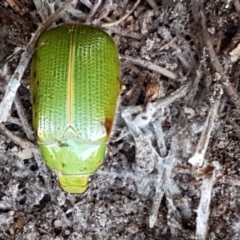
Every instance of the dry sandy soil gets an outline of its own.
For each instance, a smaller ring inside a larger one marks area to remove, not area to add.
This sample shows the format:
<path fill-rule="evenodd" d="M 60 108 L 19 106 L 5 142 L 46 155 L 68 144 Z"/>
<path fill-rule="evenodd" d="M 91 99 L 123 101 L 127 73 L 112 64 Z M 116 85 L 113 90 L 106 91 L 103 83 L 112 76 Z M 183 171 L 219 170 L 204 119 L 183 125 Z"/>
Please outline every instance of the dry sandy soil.
<path fill-rule="evenodd" d="M 81 195 L 71 195 L 64 192 L 58 185 L 55 175 L 46 168 L 35 149 L 37 145 L 32 133 L 31 101 L 29 89 L 30 71 L 29 65 L 21 80 L 21 84 L 7 120 L 0 125 L 0 239 L 30 239 L 105 239 L 219 239 L 240 239 L 240 162 L 240 120 L 239 116 L 240 104 L 239 96 L 240 52 L 238 45 L 240 41 L 240 2 L 236 0 L 212 0 L 208 1 L 186 0 L 158 0 L 140 1 L 126 19 L 121 19 L 133 8 L 135 1 L 128 0 L 114 1 L 104 1 L 80 1 L 61 16 L 57 23 L 74 21 L 79 23 L 89 22 L 106 30 L 114 39 L 118 47 L 121 58 L 121 67 L 122 91 L 115 129 L 108 147 L 108 153 L 104 164 L 93 177 L 87 192 Z M 32 36 L 45 18 L 53 13 L 62 5 L 62 1 L 1 0 L 0 6 L 0 91 L 2 100 L 8 82 L 18 65 L 20 58 Z M 101 3 L 94 13 L 93 6 L 95 2 Z"/>

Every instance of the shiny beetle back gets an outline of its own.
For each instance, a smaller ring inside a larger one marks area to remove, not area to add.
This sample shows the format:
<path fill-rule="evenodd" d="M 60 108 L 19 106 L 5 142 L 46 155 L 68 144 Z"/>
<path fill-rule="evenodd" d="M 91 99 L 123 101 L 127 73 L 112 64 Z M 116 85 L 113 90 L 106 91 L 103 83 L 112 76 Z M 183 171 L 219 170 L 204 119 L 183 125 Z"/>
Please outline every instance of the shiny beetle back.
<path fill-rule="evenodd" d="M 83 25 L 67 24 L 50 30 L 44 33 L 40 36 L 32 62 L 31 75 L 31 88 L 33 104 L 33 121 L 34 127 L 44 160 L 49 167 L 57 173 L 60 183 L 64 190 L 74 193 L 80 193 L 86 191 L 87 185 L 88 177 L 96 171 L 102 163 L 105 155 L 106 144 L 109 138 L 115 114 L 119 89 L 119 63 L 117 49 L 111 37 L 104 32 L 96 28 Z"/>

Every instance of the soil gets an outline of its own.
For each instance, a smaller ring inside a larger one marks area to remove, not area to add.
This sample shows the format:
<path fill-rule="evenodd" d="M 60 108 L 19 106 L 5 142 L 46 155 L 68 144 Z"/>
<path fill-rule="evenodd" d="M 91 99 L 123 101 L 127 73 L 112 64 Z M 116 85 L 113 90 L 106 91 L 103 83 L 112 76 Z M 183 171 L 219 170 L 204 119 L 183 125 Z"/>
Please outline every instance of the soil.
<path fill-rule="evenodd" d="M 233 99 L 224 90 L 211 130 L 211 135 L 202 167 L 193 166 L 188 160 L 194 155 L 209 114 L 213 110 L 214 94 L 222 87 L 219 83 L 219 75 L 211 61 L 211 55 L 207 50 L 201 25 L 200 10 L 194 0 L 156 0 L 154 1 L 141 1 L 132 14 L 118 25 L 118 30 L 110 27 L 106 29 L 113 37 L 118 47 L 121 58 L 121 73 L 122 91 L 116 126 L 109 145 L 104 165 L 93 175 L 87 191 L 83 194 L 67 194 L 59 186 L 55 175 L 45 167 L 44 162 L 36 159 L 31 149 L 22 147 L 0 131 L 0 239 L 30 239 L 56 239 L 119 239 L 219 239 L 240 239 L 240 144 L 240 122 L 239 113 Z M 41 21 L 34 4 L 31 0 L 12 1 L 21 3 L 20 7 L 11 8 L 9 0 L 0 1 L 0 92 L 2 97 L 9 77 L 17 67 L 21 54 Z M 239 17 L 237 6 L 238 1 L 231 0 L 205 1 L 203 8 L 206 18 L 208 32 L 223 70 L 237 93 L 239 92 L 240 61 L 232 61 L 229 54 L 238 45 Z M 144 106 L 142 112 L 147 112 L 147 107 L 150 102 L 155 103 L 159 114 L 144 130 L 138 130 L 146 135 L 155 132 L 150 139 L 161 164 L 148 158 L 152 153 L 152 149 L 144 148 L 121 116 L 121 111 L 130 107 Z M 24 75 L 18 92 L 28 120 L 32 125 L 31 99 L 29 90 L 30 74 L 29 66 Z M 135 1 L 114 1 L 109 13 L 101 22 L 116 21 L 134 6 Z M 20 122 L 16 108 L 13 104 L 11 115 L 12 119 L 3 124 L 13 134 L 23 139 L 28 140 Z M 174 73 L 177 77 L 172 79 L 138 64 L 123 60 L 127 56 L 153 63 Z M 195 87 L 191 85 L 183 96 L 162 107 L 157 101 L 166 97 L 188 82 L 194 83 L 200 74 L 200 78 Z M 207 230 L 207 237 L 196 236 L 200 218 Z M 199 210 L 200 200 L 205 191 L 210 190 L 210 200 L 206 201 L 203 210 Z M 159 179 L 162 164 L 168 174 L 163 183 Z M 90 9 L 79 3 L 76 8 L 89 15 Z M 167 152 L 162 152 L 157 143 L 160 139 L 164 142 Z M 149 225 L 150 215 L 158 216 L 154 226 Z M 104 0 L 95 16 L 99 16 L 106 7 Z M 163 192 L 159 208 L 156 203 L 159 192 Z M 161 126 L 162 134 L 156 133 L 155 127 L 158 122 Z M 140 163 L 138 154 L 141 148 L 145 154 Z M 155 2 L 159 8 L 154 10 L 147 2 Z M 69 14 L 65 19 L 77 19 Z M 201 213 L 206 213 L 207 218 L 202 217 Z M 57 1 L 56 9 L 62 2 Z M 208 203 L 210 206 L 208 218 Z M 206 182 L 206 189 L 202 188 Z"/>

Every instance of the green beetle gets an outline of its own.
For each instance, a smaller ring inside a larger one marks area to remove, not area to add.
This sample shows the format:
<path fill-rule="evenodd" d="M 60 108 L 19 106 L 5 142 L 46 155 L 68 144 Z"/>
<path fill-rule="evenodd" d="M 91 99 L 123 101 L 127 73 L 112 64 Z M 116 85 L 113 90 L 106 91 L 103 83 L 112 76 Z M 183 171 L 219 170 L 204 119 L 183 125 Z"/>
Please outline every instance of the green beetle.
<path fill-rule="evenodd" d="M 50 169 L 54 171 L 57 175 L 61 186 L 66 192 L 73 193 L 83 193 L 87 190 L 89 176 L 96 172 L 104 160 L 106 150 L 106 146 L 109 139 L 113 123 L 116 109 L 120 83 L 119 78 L 120 72 L 118 52 L 114 42 L 111 37 L 101 30 L 87 25 L 67 24 L 52 29 L 45 32 L 40 36 L 35 53 L 32 60 L 31 73 L 31 88 L 33 107 L 33 123 L 37 138 L 43 158 Z"/>

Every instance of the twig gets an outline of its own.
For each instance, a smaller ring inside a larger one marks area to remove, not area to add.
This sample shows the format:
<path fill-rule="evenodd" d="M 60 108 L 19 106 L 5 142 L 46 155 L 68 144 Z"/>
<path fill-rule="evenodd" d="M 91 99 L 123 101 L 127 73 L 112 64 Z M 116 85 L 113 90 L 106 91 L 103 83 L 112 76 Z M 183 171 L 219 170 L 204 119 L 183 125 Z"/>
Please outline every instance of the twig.
<path fill-rule="evenodd" d="M 5 135 L 8 137 L 14 142 L 18 145 L 22 147 L 23 148 L 31 148 L 33 149 L 38 147 L 36 146 L 32 143 L 21 138 L 15 135 L 10 131 L 1 123 L 0 124 L 0 129 L 3 133 Z"/>
<path fill-rule="evenodd" d="M 87 18 L 87 14 L 86 14 L 83 12 L 77 9 L 73 8 L 72 9 L 68 9 L 68 14 L 69 14 L 75 18 L 76 18 L 76 20 L 72 20 L 71 18 L 71 20 L 67 18 L 66 19 L 65 18 L 66 22 L 72 23 L 79 24 L 79 21 L 85 22 Z"/>
<path fill-rule="evenodd" d="M 108 21 L 108 17 L 107 17 L 111 9 L 113 4 L 112 1 L 113 0 L 106 0 L 103 7 L 102 8 L 100 12 L 93 21 L 92 21 L 94 25 L 96 24 L 104 18 L 107 22 Z"/>
<path fill-rule="evenodd" d="M 88 19 L 91 19 L 94 14 L 95 14 L 102 2 L 102 0 L 96 0 L 94 4 L 91 8 L 90 12 L 88 16 Z"/>
<path fill-rule="evenodd" d="M 17 0 L 6 0 L 11 7 L 17 12 L 21 12 L 21 11 L 23 12 L 27 12 L 28 10 L 22 3 Z"/>
<path fill-rule="evenodd" d="M 227 47 L 224 51 L 225 54 L 229 53 L 236 45 L 238 42 L 239 44 L 240 36 L 240 25 L 239 23 L 235 36 L 231 39 L 231 41 L 228 45 Z M 240 4 L 239 0 L 234 0 L 233 4 L 234 4 L 235 9 L 239 16 L 237 17 L 240 18 Z"/>
<path fill-rule="evenodd" d="M 24 72 L 30 60 L 35 48 L 38 38 L 42 32 L 48 28 L 52 23 L 59 19 L 66 10 L 76 4 L 77 0 L 69 0 L 69 1 L 61 6 L 54 14 L 47 18 L 45 22 L 39 26 L 35 33 L 32 37 L 21 57 L 20 61 L 17 67 L 6 88 L 3 100 L 0 104 L 0 122 L 3 122 L 7 120 L 12 104 L 18 88 L 20 86 L 20 82 Z"/>
<path fill-rule="evenodd" d="M 81 4 L 82 3 L 90 9 L 92 8 L 92 3 L 88 0 L 80 0 Z"/>
<path fill-rule="evenodd" d="M 232 38 L 230 43 L 228 45 L 224 51 L 225 54 L 227 54 L 232 50 L 233 50 L 238 43 L 239 43 L 240 37 L 240 23 L 237 29 L 236 33 L 233 38 Z"/>
<path fill-rule="evenodd" d="M 31 149 L 34 156 L 34 158 L 39 166 L 43 165 L 41 169 L 42 173 L 45 173 L 43 176 L 46 183 L 49 183 L 47 186 L 50 193 L 51 191 L 49 190 L 50 182 L 49 184 L 51 178 L 47 177 L 44 176 L 47 174 L 48 174 L 47 168 L 45 164 L 43 164 L 43 163 L 39 147 L 29 141 L 23 139 L 15 135 L 4 126 L 4 124 L 0 123 L 0 129 L 3 133 L 6 136 L 12 141 L 21 147 L 21 148 L 26 149 L 26 148 Z"/>
<path fill-rule="evenodd" d="M 26 115 L 26 113 L 24 107 L 23 107 L 18 93 L 17 93 L 14 100 L 14 104 L 17 111 L 19 117 L 22 123 L 22 126 L 27 137 L 30 141 L 34 141 L 35 140 L 33 132 L 31 126 L 28 121 Z"/>
<path fill-rule="evenodd" d="M 137 7 L 141 0 L 137 0 L 132 9 L 121 18 L 117 21 L 110 23 L 108 23 L 102 24 L 102 27 L 109 27 L 120 24 L 120 23 L 130 16 L 135 9 Z"/>
<path fill-rule="evenodd" d="M 189 82 L 185 83 L 179 88 L 175 91 L 169 94 L 165 97 L 160 99 L 153 103 L 152 102 L 153 106 L 154 106 L 159 109 L 159 107 L 164 107 L 169 105 L 179 98 L 185 97 L 191 85 L 191 84 L 190 80 Z"/>
<path fill-rule="evenodd" d="M 217 95 L 213 98 L 215 98 L 214 102 L 209 110 L 209 112 L 206 121 L 204 125 L 204 128 L 199 141 L 195 152 L 193 156 L 187 161 L 194 166 L 198 166 L 200 167 L 203 165 L 204 161 L 205 153 L 206 153 L 209 142 L 213 128 L 214 128 L 214 123 L 217 116 L 218 109 L 219 107 L 222 94 L 223 93 L 221 87 L 220 89 L 216 91 L 215 95 Z"/>
<path fill-rule="evenodd" d="M 223 70 L 219 60 L 213 47 L 212 41 L 210 36 L 207 30 L 206 20 L 203 7 L 203 4 L 201 4 L 201 8 L 200 12 L 203 37 L 209 53 L 210 59 L 215 69 L 220 76 L 219 79 L 219 81 L 222 85 L 224 90 L 231 100 L 235 105 L 238 110 L 240 110 L 240 98 L 237 93 L 235 89 L 231 84 L 228 76 L 226 76 Z"/>
<path fill-rule="evenodd" d="M 191 90 L 190 90 L 188 95 L 187 98 L 190 103 L 191 106 L 192 102 L 193 104 L 194 98 L 198 90 L 199 83 L 202 78 L 203 74 L 203 65 L 202 61 L 206 61 L 205 60 L 205 54 L 203 54 L 203 56 L 204 60 L 202 60 L 199 64 L 197 71 L 196 69 L 196 74 L 192 84 L 191 86 Z"/>
<path fill-rule="evenodd" d="M 122 56 L 121 58 L 132 63 L 142 67 L 146 68 L 150 70 L 155 71 L 171 79 L 175 80 L 177 79 L 177 75 L 168 70 L 157 65 L 147 61 L 135 58 L 128 56 Z"/>
<path fill-rule="evenodd" d="M 9 116 L 6 122 L 15 124 L 21 126 L 22 126 L 22 124 L 20 120 L 18 119 L 20 118 L 17 118 Z"/>
<path fill-rule="evenodd" d="M 152 7 L 153 10 L 158 10 L 159 8 L 155 1 L 153 0 L 147 0 L 148 4 Z"/>
<path fill-rule="evenodd" d="M 45 10 L 44 8 L 44 4 L 46 4 L 45 2 L 37 0 L 33 0 L 33 1 L 35 5 L 35 9 L 36 7 L 37 13 L 38 13 L 40 17 L 42 22 L 44 22 L 46 20 L 47 16 L 46 8 Z"/>
<path fill-rule="evenodd" d="M 234 6 L 236 10 L 238 13 L 239 15 L 240 13 L 240 4 L 239 0 L 234 0 Z"/>
<path fill-rule="evenodd" d="M 134 84 L 134 86 L 127 92 L 126 93 L 124 97 L 124 98 L 128 103 L 128 105 L 133 106 L 135 106 L 139 97 L 144 83 L 146 78 L 146 74 L 143 74 L 139 76 L 136 80 L 136 84 Z"/>
<path fill-rule="evenodd" d="M 213 188 L 214 183 L 216 179 L 216 170 L 213 170 L 212 175 L 210 178 L 207 177 L 203 180 L 201 188 L 201 196 L 199 205 L 197 210 L 196 229 L 196 239 L 203 240 L 207 238 L 208 225 L 208 221 L 210 213 L 210 206 Z"/>
<path fill-rule="evenodd" d="M 149 218 L 149 227 L 152 228 L 153 228 L 156 222 L 158 216 L 159 210 L 160 205 L 163 197 L 164 195 L 164 185 L 163 187 L 164 177 L 166 169 L 164 169 L 166 168 L 162 169 L 161 173 L 158 174 L 158 177 L 155 183 L 156 188 L 156 192 L 154 197 L 152 206 L 151 211 Z"/>
<path fill-rule="evenodd" d="M 124 108 L 123 106 L 122 111 L 122 113 L 127 110 L 128 111 L 132 113 L 130 114 L 138 114 L 139 112 L 143 112 L 143 108 L 145 107 L 147 109 L 153 109 L 152 113 L 152 117 L 156 112 L 157 110 L 163 107 L 166 107 L 173 103 L 173 102 L 179 98 L 186 96 L 187 93 L 191 85 L 191 82 L 189 81 L 181 86 L 180 88 L 166 96 L 166 97 L 161 98 L 158 100 L 154 102 L 149 102 L 147 105 L 147 106 L 140 105 L 136 106 L 129 106 Z"/>

